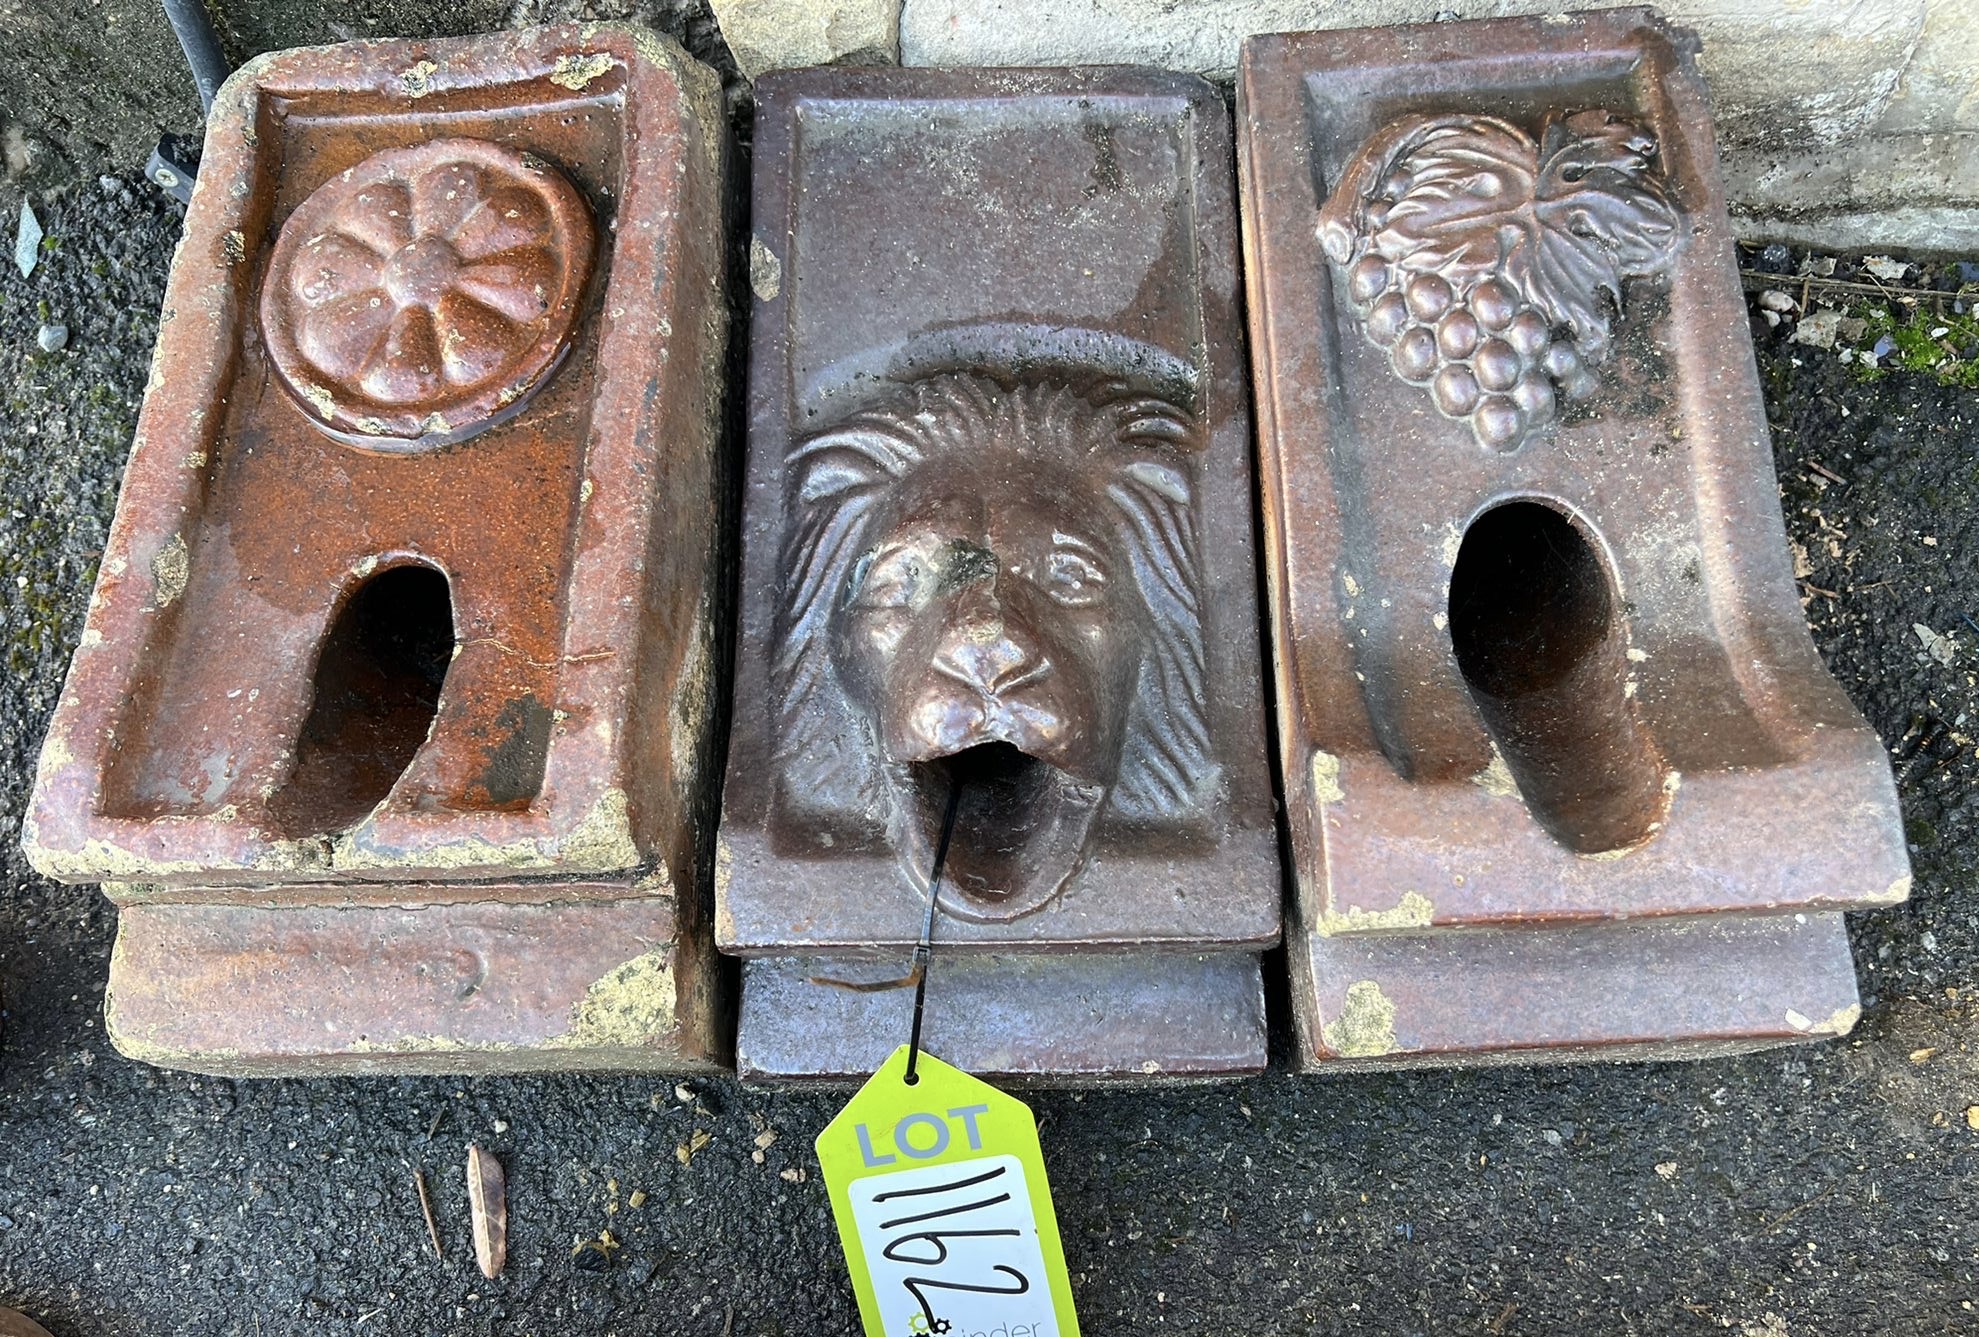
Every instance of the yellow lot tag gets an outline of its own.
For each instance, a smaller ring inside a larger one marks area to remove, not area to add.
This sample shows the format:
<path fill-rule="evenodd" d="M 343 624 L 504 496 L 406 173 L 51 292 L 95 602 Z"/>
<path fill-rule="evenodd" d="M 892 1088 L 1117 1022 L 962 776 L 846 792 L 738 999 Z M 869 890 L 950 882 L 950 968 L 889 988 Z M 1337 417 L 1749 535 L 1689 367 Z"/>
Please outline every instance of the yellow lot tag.
<path fill-rule="evenodd" d="M 905 1083 L 908 1047 L 901 1045 L 817 1138 L 816 1147 L 868 1337 L 1077 1337 L 1078 1327 L 1034 1117 L 1022 1102 L 928 1055 L 918 1055 L 915 1085 Z"/>

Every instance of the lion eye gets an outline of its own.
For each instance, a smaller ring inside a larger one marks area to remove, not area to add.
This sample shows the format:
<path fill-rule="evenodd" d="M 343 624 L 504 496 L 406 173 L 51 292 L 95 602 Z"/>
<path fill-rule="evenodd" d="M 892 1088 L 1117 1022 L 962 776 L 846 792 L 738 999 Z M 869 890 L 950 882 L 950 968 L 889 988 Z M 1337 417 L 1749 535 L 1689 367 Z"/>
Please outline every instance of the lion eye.
<path fill-rule="evenodd" d="M 1052 551 L 1046 562 L 1046 588 L 1051 597 L 1063 606 L 1082 607 L 1098 603 L 1105 595 L 1106 576 L 1097 564 L 1084 554 L 1070 548 L 1060 547 Z"/>
<path fill-rule="evenodd" d="M 928 583 L 929 569 L 919 554 L 907 549 L 868 554 L 859 559 L 851 574 L 848 602 L 857 607 L 875 609 L 906 607 L 916 602 Z"/>

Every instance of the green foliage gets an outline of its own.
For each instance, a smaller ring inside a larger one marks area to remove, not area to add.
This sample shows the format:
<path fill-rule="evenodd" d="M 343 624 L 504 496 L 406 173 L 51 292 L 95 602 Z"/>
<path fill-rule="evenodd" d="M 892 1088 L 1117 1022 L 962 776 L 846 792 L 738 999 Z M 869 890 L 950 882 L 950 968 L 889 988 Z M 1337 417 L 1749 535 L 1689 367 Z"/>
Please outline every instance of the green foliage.
<path fill-rule="evenodd" d="M 1860 377 L 1871 380 L 1896 370 L 1927 373 L 1946 385 L 1979 389 L 1979 313 L 1969 310 L 1963 314 L 1888 303 L 1869 303 L 1850 313 L 1865 322 L 1864 333 L 1854 343 L 1863 351 L 1873 350 L 1886 336 L 1891 344 L 1874 365 L 1858 361 Z"/>

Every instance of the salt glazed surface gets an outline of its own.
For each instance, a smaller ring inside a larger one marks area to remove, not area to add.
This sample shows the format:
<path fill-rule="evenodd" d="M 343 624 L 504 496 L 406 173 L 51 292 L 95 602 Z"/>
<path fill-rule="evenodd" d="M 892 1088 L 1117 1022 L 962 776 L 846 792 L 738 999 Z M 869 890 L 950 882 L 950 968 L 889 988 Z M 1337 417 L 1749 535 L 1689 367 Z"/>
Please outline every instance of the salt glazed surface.
<path fill-rule="evenodd" d="M 376 447 L 435 446 L 466 438 L 516 411 L 566 352 L 592 259 L 593 239 L 588 210 L 575 188 L 550 164 L 499 143 L 455 138 L 379 152 L 322 185 L 285 222 L 271 255 L 260 301 L 261 324 L 275 368 L 298 401 L 319 421 Z"/>
<path fill-rule="evenodd" d="M 714 74 L 643 30 L 610 26 L 533 29 L 460 40 L 361 43 L 277 53 L 245 65 L 217 100 L 135 445 L 86 629 L 45 746 L 23 840 L 37 868 L 72 881 L 102 881 L 122 907 L 106 1015 L 124 1052 L 161 1064 L 230 1073 L 628 1068 L 696 1071 L 728 1062 L 729 1028 L 708 918 L 716 726 L 724 689 L 714 670 L 728 582 L 717 438 L 725 334 L 722 186 L 725 128 Z"/>
<path fill-rule="evenodd" d="M 760 80 L 748 278 L 755 297 L 737 610 L 718 435 L 725 342 L 722 115 L 716 77 L 644 31 L 607 25 L 283 52 L 249 63 L 217 101 L 117 519 L 23 830 L 42 872 L 105 886 L 122 907 L 106 1015 L 119 1048 L 151 1062 L 225 1073 L 738 1067 L 750 1079 L 843 1081 L 870 1073 L 906 1036 L 914 942 L 927 915 L 937 948 L 924 1043 L 961 1068 L 1018 1082 L 1201 1081 L 1265 1065 L 1261 954 L 1280 941 L 1280 863 L 1262 678 L 1271 663 L 1295 896 L 1287 953 L 1302 1064 L 1337 1067 L 1717 1052 L 1846 1032 L 1860 1012 L 1840 912 L 1903 899 L 1910 877 L 1887 757 L 1815 657 L 1795 600 L 1693 41 L 1640 9 L 1590 15 L 1256 38 L 1244 50 L 1240 143 L 1258 431 L 1252 448 L 1227 110 L 1202 80 L 1153 70 L 802 70 Z M 738 619 L 727 779 L 716 814 L 721 654 Z M 1258 466 L 1272 655 L 1260 643 L 1252 465 Z M 734 1045 L 717 945 L 744 963 Z M 940 898 L 929 878 L 954 799 Z"/>
<path fill-rule="evenodd" d="M 1428 388 L 1439 412 L 1468 423 L 1481 446 L 1511 451 L 1554 419 L 1558 394 L 1581 401 L 1594 395 L 1627 279 L 1660 273 L 1670 262 L 1680 228 L 1675 204 L 1656 164 L 1656 138 L 1627 117 L 1592 109 L 1544 116 L 1537 138 L 1498 116 L 1414 114 L 1390 124 L 1360 147 L 1320 214 L 1319 235 L 1329 257 L 1348 268 L 1347 290 L 1371 341 L 1388 350 L 1397 376 Z"/>
<path fill-rule="evenodd" d="M 1638 8 L 1581 15 L 1263 37 L 1246 44 L 1240 88 L 1240 147 L 1281 764 L 1296 886 L 1288 950 L 1301 1063 L 1318 1068 L 1711 1053 L 1839 1034 L 1860 1013 L 1841 910 L 1903 899 L 1910 876 L 1888 757 L 1816 657 L 1795 593 L 1694 39 Z"/>
<path fill-rule="evenodd" d="M 963 72 L 810 70 L 760 80 L 752 271 L 757 275 L 737 703 L 722 821 L 717 940 L 745 962 L 738 1062 L 754 1078 L 838 1079 L 869 1071 L 903 1039 L 909 994 L 884 987 L 907 970 L 951 793 L 957 810 L 935 917 L 939 984 L 929 991 L 928 1047 L 968 1069 L 1038 1082 L 1227 1076 L 1263 1066 L 1264 1036 L 1258 953 L 1278 935 L 1279 878 L 1263 740 L 1246 398 L 1242 384 L 1227 113 L 1201 80 L 1149 71 Z"/>
<path fill-rule="evenodd" d="M 1112 380 L 1083 386 L 1057 377 L 1007 384 L 977 373 L 949 373 L 912 383 L 900 401 L 804 439 L 793 452 L 786 592 L 780 653 L 779 761 L 789 781 L 845 794 L 886 791 L 889 837 L 908 882 L 925 888 L 955 759 L 977 748 L 1008 749 L 964 791 L 947 867 L 948 914 L 982 922 L 1008 922 L 1038 911 L 1072 881 L 1090 854 L 1098 815 L 1109 808 L 1152 824 L 1186 823 L 1201 793 L 1219 783 L 1207 725 L 1199 537 L 1190 472 L 1178 456 L 1203 445 L 1188 413 Z M 820 694 L 842 690 L 879 746 L 829 746 L 834 712 Z"/>

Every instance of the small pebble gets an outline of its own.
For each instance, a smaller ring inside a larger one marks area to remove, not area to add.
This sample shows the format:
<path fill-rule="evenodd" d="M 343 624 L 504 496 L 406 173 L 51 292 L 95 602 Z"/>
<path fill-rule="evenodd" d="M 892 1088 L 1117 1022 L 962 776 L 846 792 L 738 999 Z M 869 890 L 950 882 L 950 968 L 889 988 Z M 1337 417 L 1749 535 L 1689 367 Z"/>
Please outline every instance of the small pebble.
<path fill-rule="evenodd" d="M 31 277 L 38 263 L 44 231 L 30 204 L 23 200 L 19 217 L 14 252 L 15 264 L 24 278 Z"/>
<path fill-rule="evenodd" d="M 48 353 L 60 352 L 69 342 L 70 333 L 66 324 L 58 323 L 42 324 L 37 333 L 37 343 L 42 351 Z"/>
<path fill-rule="evenodd" d="M 1799 321 L 1792 336 L 1792 343 L 1827 349 L 1834 348 L 1842 316 L 1838 311 L 1823 309 L 1814 312 Z"/>

